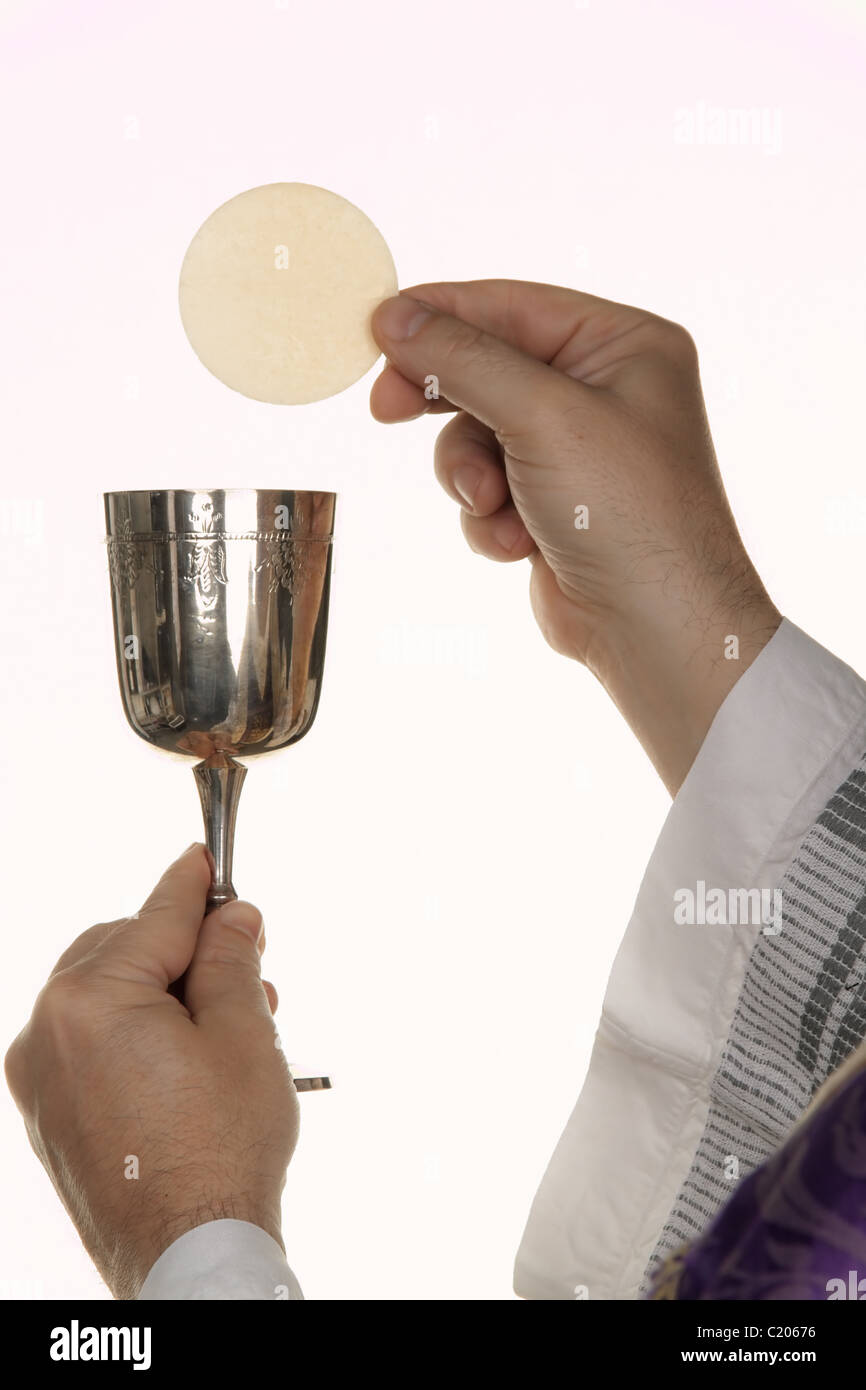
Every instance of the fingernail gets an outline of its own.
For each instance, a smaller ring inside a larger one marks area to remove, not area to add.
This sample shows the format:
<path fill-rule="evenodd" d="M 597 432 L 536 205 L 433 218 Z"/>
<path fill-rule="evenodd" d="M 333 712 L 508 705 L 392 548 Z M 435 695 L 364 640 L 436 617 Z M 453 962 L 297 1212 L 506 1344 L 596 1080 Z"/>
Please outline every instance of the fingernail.
<path fill-rule="evenodd" d="M 423 303 L 404 295 L 399 295 L 386 301 L 378 307 L 375 313 L 376 325 L 384 336 L 396 341 L 403 341 L 413 336 L 432 315 L 434 311 Z"/>
<path fill-rule="evenodd" d="M 262 915 L 254 905 L 241 901 L 235 900 L 218 909 L 221 924 L 244 931 L 254 942 L 258 942 L 262 935 L 264 928 Z"/>
<path fill-rule="evenodd" d="M 521 521 L 513 515 L 509 515 L 500 519 L 494 526 L 494 537 L 499 545 L 508 552 L 512 551 L 523 533 L 523 526 Z"/>
<path fill-rule="evenodd" d="M 470 464 L 461 464 L 452 475 L 452 481 L 455 488 L 469 509 L 473 509 L 474 501 L 481 479 L 481 471 L 476 467 Z"/>

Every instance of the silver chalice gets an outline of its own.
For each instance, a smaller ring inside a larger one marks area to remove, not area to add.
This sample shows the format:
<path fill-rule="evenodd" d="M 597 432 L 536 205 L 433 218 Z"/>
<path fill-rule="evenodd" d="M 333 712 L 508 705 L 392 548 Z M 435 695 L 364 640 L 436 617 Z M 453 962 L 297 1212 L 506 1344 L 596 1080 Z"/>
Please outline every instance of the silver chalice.
<path fill-rule="evenodd" d="M 207 911 L 237 897 L 232 882 L 232 855 L 238 800 L 247 769 L 238 760 L 284 748 L 300 739 L 313 723 L 319 698 L 326 645 L 335 495 L 330 492 L 211 489 L 112 492 L 104 497 L 118 674 L 125 715 L 136 734 L 155 747 L 199 760 L 193 768 L 201 803 L 212 874 Z M 299 1089 L 324 1088 L 327 1078 L 295 1078 Z"/>

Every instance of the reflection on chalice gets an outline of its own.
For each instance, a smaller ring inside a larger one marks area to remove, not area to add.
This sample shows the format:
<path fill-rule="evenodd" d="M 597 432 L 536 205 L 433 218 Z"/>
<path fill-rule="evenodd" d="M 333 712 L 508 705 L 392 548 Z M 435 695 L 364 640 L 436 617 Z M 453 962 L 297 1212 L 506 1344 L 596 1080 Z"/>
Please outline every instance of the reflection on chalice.
<path fill-rule="evenodd" d="M 113 492 L 104 496 L 118 674 L 125 715 L 136 734 L 156 747 L 199 760 L 193 768 L 201 801 L 213 879 L 206 903 L 209 911 L 236 897 L 231 877 L 236 808 L 247 769 L 237 760 L 284 748 L 300 739 L 312 725 L 319 699 L 326 643 L 335 493 L 228 489 Z M 325 1078 L 313 1078 L 305 1089 L 324 1086 Z"/>

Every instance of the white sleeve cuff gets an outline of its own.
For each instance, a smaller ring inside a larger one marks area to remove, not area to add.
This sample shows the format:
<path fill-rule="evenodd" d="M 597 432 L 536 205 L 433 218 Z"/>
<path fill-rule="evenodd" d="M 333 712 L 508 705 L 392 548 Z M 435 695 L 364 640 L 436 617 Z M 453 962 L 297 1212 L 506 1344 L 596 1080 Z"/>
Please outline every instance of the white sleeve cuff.
<path fill-rule="evenodd" d="M 735 1009 L 754 940 L 749 931 L 704 930 L 674 925 L 674 893 L 698 884 L 771 890 L 778 884 L 802 840 L 866 747 L 866 685 L 853 671 L 786 620 L 724 701 L 672 806 L 641 884 L 633 915 L 612 968 L 599 1028 L 583 1089 L 539 1188 L 516 1260 L 515 1289 L 523 1297 L 539 1299 L 620 1299 L 637 1297 L 641 1277 L 700 1140 L 709 1107 L 709 1085 Z"/>
<path fill-rule="evenodd" d="M 225 1219 L 205 1223 L 185 1233 L 163 1252 L 149 1272 L 138 1296 L 139 1301 L 174 1300 L 303 1300 L 303 1294 L 279 1244 L 260 1227 L 244 1221 Z"/>

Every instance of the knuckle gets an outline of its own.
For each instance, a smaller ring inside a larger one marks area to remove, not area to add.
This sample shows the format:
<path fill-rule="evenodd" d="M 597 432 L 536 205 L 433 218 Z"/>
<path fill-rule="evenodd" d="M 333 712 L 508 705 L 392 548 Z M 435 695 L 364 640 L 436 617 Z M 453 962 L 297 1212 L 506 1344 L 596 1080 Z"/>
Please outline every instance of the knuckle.
<path fill-rule="evenodd" d="M 83 974 L 73 966 L 53 976 L 44 987 L 37 999 L 33 1014 L 33 1023 L 36 1028 L 45 1025 L 51 1026 L 58 1023 L 80 1022 L 88 1017 L 91 1003 L 90 992 Z"/>
<path fill-rule="evenodd" d="M 84 976 L 74 968 L 70 968 L 50 978 L 36 999 L 29 1021 L 10 1046 L 5 1058 L 5 1071 L 10 1090 L 17 1099 L 28 1092 L 32 1075 L 44 1068 L 46 1058 L 91 1045 L 98 1020 L 98 1012 L 94 1007 L 94 995 Z"/>
<path fill-rule="evenodd" d="M 201 947 L 199 953 L 199 963 L 205 967 L 228 968 L 235 970 L 244 969 L 253 970 L 258 974 L 260 970 L 260 956 L 251 938 L 247 947 L 240 942 L 236 945 L 223 942 L 214 942 Z"/>
<path fill-rule="evenodd" d="M 671 357 L 680 362 L 687 364 L 697 363 L 698 351 L 694 338 L 686 327 L 678 322 L 667 320 L 662 320 L 665 349 Z"/>
<path fill-rule="evenodd" d="M 73 966 L 54 976 L 43 989 L 40 999 L 43 1008 L 55 1011 L 76 1011 L 84 1006 L 87 992 L 82 973 Z"/>
<path fill-rule="evenodd" d="M 23 1034 L 19 1034 L 13 1041 L 6 1052 L 4 1060 L 4 1071 L 8 1087 L 14 1098 L 18 1097 L 24 1089 L 24 1080 L 27 1068 L 26 1057 L 26 1048 L 23 1038 Z"/>

